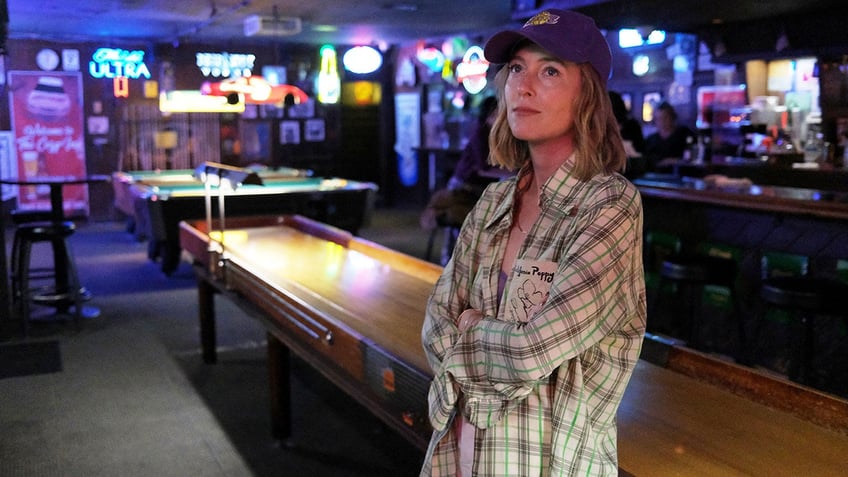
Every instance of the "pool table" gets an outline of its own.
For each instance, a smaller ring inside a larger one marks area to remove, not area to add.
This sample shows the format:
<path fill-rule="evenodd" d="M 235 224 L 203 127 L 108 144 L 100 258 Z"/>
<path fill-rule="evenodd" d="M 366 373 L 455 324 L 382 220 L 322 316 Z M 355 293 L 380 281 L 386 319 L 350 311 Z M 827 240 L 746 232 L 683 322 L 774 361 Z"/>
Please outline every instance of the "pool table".
<path fill-rule="evenodd" d="M 378 188 L 375 184 L 336 178 L 312 177 L 311 171 L 299 169 L 277 169 L 259 171 L 265 185 L 245 185 L 226 195 L 226 217 L 273 214 L 298 214 L 355 233 L 370 217 Z M 177 269 L 180 261 L 179 222 L 186 219 L 205 218 L 205 197 L 203 185 L 192 177 L 192 170 L 171 170 L 159 172 L 114 172 L 113 179 L 116 208 L 131 218 L 136 238 L 148 240 L 148 255 L 151 260 L 161 260 L 162 271 L 169 275 Z M 213 217 L 218 218 L 216 191 L 213 189 Z"/>

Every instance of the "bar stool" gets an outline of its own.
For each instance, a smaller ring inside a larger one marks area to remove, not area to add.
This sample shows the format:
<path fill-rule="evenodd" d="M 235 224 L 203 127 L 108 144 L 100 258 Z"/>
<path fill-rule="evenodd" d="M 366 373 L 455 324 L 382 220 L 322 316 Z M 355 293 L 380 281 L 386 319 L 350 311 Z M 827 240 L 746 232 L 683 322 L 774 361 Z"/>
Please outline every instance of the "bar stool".
<path fill-rule="evenodd" d="M 700 337 L 702 331 L 701 310 L 705 294 L 711 286 L 726 290 L 731 307 L 731 313 L 737 328 L 738 345 L 735 359 L 740 362 L 747 362 L 747 344 L 745 327 L 738 297 L 736 282 L 738 273 L 738 262 L 739 251 L 729 246 L 702 242 L 693 253 L 679 253 L 668 255 L 663 259 L 659 274 L 659 291 L 668 283 L 675 285 L 677 298 L 683 297 L 688 304 L 686 328 L 683 334 L 688 346 L 698 350 L 703 348 Z M 659 296 L 654 301 L 654 307 L 658 306 Z"/>
<path fill-rule="evenodd" d="M 790 380 L 803 384 L 814 384 L 812 378 L 814 373 L 813 358 L 815 354 L 816 329 L 816 317 L 841 316 L 848 323 L 848 318 L 842 302 L 848 295 L 848 283 L 836 278 L 808 276 L 804 267 L 804 274 L 792 276 L 767 276 L 761 281 L 760 296 L 763 302 L 763 310 L 758 322 L 758 327 L 770 308 L 785 310 L 793 319 L 792 323 L 800 326 L 799 332 L 792 335 L 787 370 L 787 375 Z M 764 263 L 768 257 L 763 257 Z"/>
<path fill-rule="evenodd" d="M 430 261 L 433 252 L 433 248 L 437 234 L 441 232 L 444 235 L 442 251 L 440 258 L 440 264 L 445 265 L 450 258 L 462 223 L 451 222 L 446 215 L 441 215 L 436 217 L 436 227 L 432 229 L 428 238 L 426 251 L 425 260 Z"/>
<path fill-rule="evenodd" d="M 660 283 L 660 274 L 663 262 L 668 256 L 680 253 L 683 241 L 676 235 L 662 231 L 651 230 L 645 233 L 643 259 L 645 271 L 645 281 L 649 302 L 647 329 L 651 333 L 669 331 L 658 320 L 658 314 L 656 313 L 659 308 L 657 304 L 663 294 L 668 292 L 660 287 L 666 285 Z"/>
<path fill-rule="evenodd" d="M 36 222 L 46 222 L 51 220 L 52 216 L 50 210 L 13 210 L 10 215 L 13 223 L 18 227 L 24 224 Z M 17 270 L 16 260 L 19 255 L 19 251 L 22 234 L 14 234 L 11 257 L 11 269 L 12 275 L 11 279 L 12 293 L 12 297 L 17 296 L 16 290 L 17 276 L 16 270 Z M 29 271 L 31 279 L 36 278 L 51 278 L 53 275 L 53 267 L 45 268 L 34 268 L 30 267 Z"/>
<path fill-rule="evenodd" d="M 70 221 L 57 222 L 49 221 L 21 223 L 16 229 L 13 241 L 11 265 L 12 275 L 12 291 L 13 303 L 21 319 L 24 335 L 28 336 L 30 315 L 30 302 L 56 307 L 59 311 L 67 311 L 71 306 L 75 306 L 74 315 L 75 325 L 79 328 L 85 294 L 80 283 L 75 263 L 71 254 L 68 238 L 75 232 L 75 224 Z M 53 250 L 53 267 L 34 267 L 32 263 L 32 246 L 39 242 L 50 242 Z M 54 285 L 33 287 L 32 282 L 53 278 Z"/>
<path fill-rule="evenodd" d="M 444 189 L 435 192 L 431 198 L 421 216 L 420 221 L 422 228 L 430 231 L 426 250 L 425 259 L 430 262 L 436 237 L 439 232 L 444 233 L 444 239 L 440 261 L 440 265 L 445 265 L 450 258 L 460 229 L 467 215 L 474 206 L 479 195 L 471 189 L 462 188 L 453 190 Z"/>

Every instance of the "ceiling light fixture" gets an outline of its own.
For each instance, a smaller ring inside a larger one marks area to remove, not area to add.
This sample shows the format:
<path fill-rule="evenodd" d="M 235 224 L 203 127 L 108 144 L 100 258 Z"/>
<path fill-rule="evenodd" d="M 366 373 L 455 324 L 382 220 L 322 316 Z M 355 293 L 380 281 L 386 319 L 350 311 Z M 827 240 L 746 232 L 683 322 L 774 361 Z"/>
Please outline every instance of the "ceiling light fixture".
<path fill-rule="evenodd" d="M 385 9 L 398 11 L 411 12 L 417 12 L 419 8 L 418 5 L 410 3 L 399 3 L 395 4 L 389 4 L 384 6 Z"/>

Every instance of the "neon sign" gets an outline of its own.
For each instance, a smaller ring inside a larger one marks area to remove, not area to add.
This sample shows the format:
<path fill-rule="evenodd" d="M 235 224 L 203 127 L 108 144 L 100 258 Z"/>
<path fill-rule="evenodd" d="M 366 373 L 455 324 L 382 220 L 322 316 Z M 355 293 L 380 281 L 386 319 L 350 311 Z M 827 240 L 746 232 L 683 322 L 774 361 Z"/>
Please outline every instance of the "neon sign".
<path fill-rule="evenodd" d="M 287 95 L 291 95 L 295 104 L 305 103 L 309 99 L 305 92 L 296 86 L 288 85 L 273 85 L 260 76 L 251 76 L 225 80 L 216 83 L 206 82 L 201 85 L 201 92 L 206 95 L 225 96 L 234 93 L 244 95 L 244 103 L 259 104 L 283 104 Z"/>
<path fill-rule="evenodd" d="M 122 97 L 126 98 L 129 97 L 129 87 L 128 78 L 124 76 L 120 76 L 113 79 L 113 93 L 116 98 Z"/>
<path fill-rule="evenodd" d="M 219 53 L 208 53 L 200 52 L 196 54 L 196 64 L 200 69 L 203 76 L 210 77 L 246 77 L 251 76 L 256 57 L 252 54 L 234 54 L 225 52 Z"/>
<path fill-rule="evenodd" d="M 376 71 L 382 64 L 382 56 L 380 52 L 369 46 L 356 46 L 345 53 L 343 57 L 343 63 L 347 71 L 358 74 L 367 74 Z"/>
<path fill-rule="evenodd" d="M 427 47 L 417 50 L 416 56 L 419 62 L 420 62 L 433 72 L 440 72 L 445 64 L 445 56 L 441 51 L 433 47 Z"/>
<path fill-rule="evenodd" d="M 212 96 L 202 95 L 200 91 L 174 90 L 176 91 L 162 92 L 159 96 L 159 108 L 162 113 L 185 112 L 221 112 L 242 113 L 245 109 L 245 105 L 242 101 L 235 104 L 231 104 L 227 102 L 227 98 L 222 96 Z"/>
<path fill-rule="evenodd" d="M 321 66 L 316 81 L 317 98 L 319 102 L 327 104 L 334 104 L 338 102 L 341 94 L 341 87 L 337 64 L 337 56 L 336 51 L 331 45 L 325 45 L 319 51 L 321 62 Z"/>
<path fill-rule="evenodd" d="M 147 79 L 151 79 L 151 74 L 148 68 L 144 62 L 144 51 L 138 50 L 133 51 L 114 48 L 100 48 L 95 51 L 89 64 L 89 72 L 92 77 L 97 78 L 110 78 L 125 77 L 131 79 L 136 79 L 143 77 Z"/>
<path fill-rule="evenodd" d="M 484 57 L 483 49 L 478 46 L 472 46 L 466 50 L 462 62 L 457 67 L 457 79 L 469 93 L 476 94 L 483 90 L 487 83 L 487 74 L 489 67 L 489 63 Z"/>

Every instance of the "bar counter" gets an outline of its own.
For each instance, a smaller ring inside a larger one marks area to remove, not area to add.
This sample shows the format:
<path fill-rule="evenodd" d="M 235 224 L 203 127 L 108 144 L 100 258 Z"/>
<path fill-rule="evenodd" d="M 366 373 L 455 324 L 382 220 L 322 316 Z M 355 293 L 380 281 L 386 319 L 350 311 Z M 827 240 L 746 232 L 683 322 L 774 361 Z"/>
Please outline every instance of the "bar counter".
<path fill-rule="evenodd" d="M 848 218 L 848 191 L 825 190 L 771 185 L 759 185 L 743 178 L 734 178 L 727 176 L 709 176 L 698 178 L 668 174 L 648 174 L 633 181 L 641 191 L 643 196 L 700 203 L 742 209 L 794 215 L 807 215 L 820 218 L 844 220 Z"/>
<path fill-rule="evenodd" d="M 721 174 L 733 178 L 746 178 L 758 184 L 830 190 L 848 192 L 848 169 L 830 164 L 795 162 L 804 156 L 798 155 L 793 160 L 787 160 L 778 155 L 761 158 L 750 158 L 731 156 L 713 156 L 709 163 L 696 164 L 679 161 L 669 163 L 661 172 L 670 172 L 680 176 L 703 177 L 712 174 Z"/>
<path fill-rule="evenodd" d="M 772 251 L 808 256 L 811 261 L 811 272 L 816 273 L 834 269 L 836 259 L 848 259 L 848 192 L 750 184 L 744 180 L 718 177 L 705 179 L 656 174 L 648 174 L 633 181 L 642 194 L 645 212 L 645 231 L 660 230 L 678 235 L 685 244 L 693 245 L 703 241 L 717 242 L 738 247 L 754 255 L 758 264 L 761 252 Z M 759 270 L 754 270 L 754 275 L 758 276 Z"/>
<path fill-rule="evenodd" d="M 649 174 L 633 180 L 643 197 L 645 233 L 662 232 L 679 238 L 685 251 L 693 251 L 702 242 L 735 248 L 739 275 L 736 285 L 747 343 L 740 346 L 732 331 L 736 326 L 727 313 L 718 313 L 713 309 L 700 308 L 703 325 L 699 340 L 711 340 L 709 351 L 732 355 L 742 348 L 754 358 L 751 364 L 771 372 L 784 373 L 789 349 L 798 337 L 792 329 L 793 319 L 784 323 L 763 321 L 764 306 L 759 291 L 763 273 L 763 256 L 774 253 L 791 254 L 807 260 L 807 275 L 833 278 L 842 275 L 848 256 L 848 192 L 752 184 L 745 179 L 709 176 L 705 178 L 680 177 L 671 175 Z M 816 362 L 820 374 L 812 384 L 816 389 L 848 397 L 848 343 L 844 338 L 844 321 L 838 318 L 816 320 Z M 664 326 L 681 322 L 682 317 L 666 309 L 649 317 L 649 324 Z M 653 263 L 646 259 L 646 267 Z"/>

